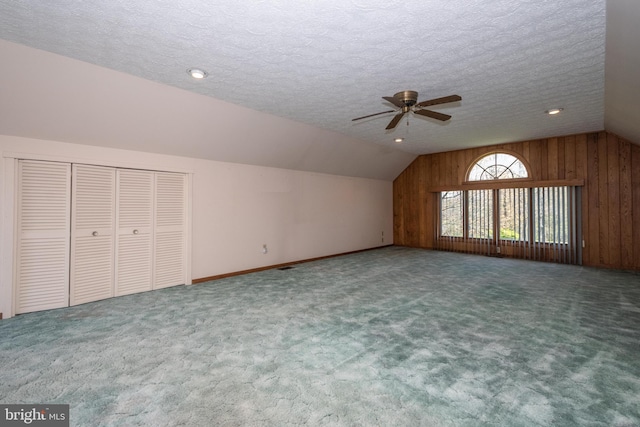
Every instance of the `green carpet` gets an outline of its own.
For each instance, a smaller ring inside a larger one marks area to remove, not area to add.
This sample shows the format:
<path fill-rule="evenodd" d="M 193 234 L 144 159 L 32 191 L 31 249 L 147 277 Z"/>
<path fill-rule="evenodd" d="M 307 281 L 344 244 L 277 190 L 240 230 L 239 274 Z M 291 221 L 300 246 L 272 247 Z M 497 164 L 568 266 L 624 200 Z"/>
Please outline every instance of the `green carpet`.
<path fill-rule="evenodd" d="M 72 426 L 640 426 L 640 275 L 634 273 L 394 247 L 390 247 L 298 265 L 286 271 L 276 269 L 187 287 L 177 287 L 51 311 L 27 314 L 0 322 L 0 403 L 70 403 Z"/>

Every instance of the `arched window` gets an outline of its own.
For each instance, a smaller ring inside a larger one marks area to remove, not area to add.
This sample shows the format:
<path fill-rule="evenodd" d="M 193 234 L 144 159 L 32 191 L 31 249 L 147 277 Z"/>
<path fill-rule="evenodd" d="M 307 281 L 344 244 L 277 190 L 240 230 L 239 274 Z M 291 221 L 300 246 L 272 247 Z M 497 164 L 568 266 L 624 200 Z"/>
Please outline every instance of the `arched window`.
<path fill-rule="evenodd" d="M 522 161 L 513 155 L 501 152 L 490 154 L 479 159 L 470 170 L 468 177 L 468 181 L 478 181 L 502 179 L 510 179 L 527 178 L 529 175 L 526 167 Z"/>
<path fill-rule="evenodd" d="M 579 201 L 579 193 L 574 186 L 534 186 L 526 162 L 517 155 L 504 152 L 492 152 L 469 164 L 466 184 L 439 192 L 439 213 L 436 219 L 436 233 L 434 247 L 438 249 L 535 259 L 543 259 L 558 262 L 579 263 L 580 231 L 576 223 Z"/>

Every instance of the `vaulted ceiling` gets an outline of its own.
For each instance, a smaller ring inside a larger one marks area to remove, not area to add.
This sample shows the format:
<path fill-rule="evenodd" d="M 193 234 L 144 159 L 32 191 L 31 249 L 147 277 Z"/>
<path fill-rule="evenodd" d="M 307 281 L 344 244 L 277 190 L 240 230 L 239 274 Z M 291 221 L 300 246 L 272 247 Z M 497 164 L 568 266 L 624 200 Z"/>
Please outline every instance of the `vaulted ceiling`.
<path fill-rule="evenodd" d="M 561 2 L 509 0 L 406 0 L 230 1 L 69 0 L 52 2 L 41 0 L 0 0 L 0 39 L 4 39 L 0 84 L 7 95 L 0 99 L 0 133 L 161 152 L 219 160 L 385 179 L 394 178 L 416 155 L 492 144 L 607 129 L 633 141 L 640 141 L 640 90 L 637 77 L 640 73 L 640 4 L 635 0 L 566 0 Z M 75 98 L 77 108 L 83 103 L 97 114 L 83 113 L 83 121 L 98 121 L 97 113 L 121 128 L 126 119 L 108 111 L 135 107 L 156 114 L 128 127 L 135 139 L 103 130 L 108 136 L 74 133 L 74 123 L 60 119 L 52 107 L 33 110 L 27 121 L 18 99 L 34 104 L 38 94 L 22 95 L 35 86 L 43 97 Z M 405 90 L 419 91 L 419 101 L 458 93 L 463 101 L 431 107 L 453 117 L 445 122 L 408 113 L 394 130 L 384 130 L 395 113 L 389 113 L 354 122 L 354 118 L 395 108 L 381 97 Z M 147 128 L 176 116 L 183 118 L 177 122 L 198 132 L 181 132 L 178 124 L 155 135 Z M 207 79 L 194 80 L 185 71 L 193 66 L 208 71 Z M 556 107 L 564 109 L 559 115 L 549 117 L 544 111 Z M 282 130 L 265 132 L 266 122 L 273 122 Z M 157 145 L 138 145 L 134 141 L 157 140 Z M 123 106 L 107 97 L 121 97 Z M 79 70 L 91 73 L 83 78 Z"/>

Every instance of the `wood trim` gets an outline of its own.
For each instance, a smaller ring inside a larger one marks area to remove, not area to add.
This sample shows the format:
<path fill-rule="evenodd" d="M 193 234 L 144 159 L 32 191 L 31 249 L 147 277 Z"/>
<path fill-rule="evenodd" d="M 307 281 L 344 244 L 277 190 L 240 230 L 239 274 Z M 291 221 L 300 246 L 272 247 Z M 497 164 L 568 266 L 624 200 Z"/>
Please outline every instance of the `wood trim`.
<path fill-rule="evenodd" d="M 227 273 L 195 279 L 192 280 L 192 284 L 196 284 L 211 281 L 258 272 L 300 264 L 315 261 L 337 257 L 341 256 L 369 251 L 392 246 L 394 245 L 385 245 L 377 247 L 359 250 L 324 256 L 301 260 L 278 264 L 266 266 L 245 270 Z"/>
<path fill-rule="evenodd" d="M 587 183 L 587 188 L 589 188 L 589 194 L 587 210 L 589 217 L 587 233 L 583 234 L 583 239 L 586 245 L 586 249 L 589 254 L 589 263 L 598 265 L 600 263 L 599 244 L 598 245 L 600 235 L 599 228 L 599 212 L 601 203 L 598 185 L 599 179 L 599 164 L 597 134 L 593 134 L 588 137 L 587 142 L 587 163 L 585 168 Z M 585 225 L 583 217 L 583 230 Z"/>
<path fill-rule="evenodd" d="M 631 266 L 632 266 L 640 271 L 640 173 L 636 172 L 640 170 L 640 146 L 634 145 L 631 148 L 631 170 L 636 171 L 631 178 L 631 205 L 632 212 L 630 218 L 632 227 L 632 231 L 627 230 L 625 231 L 633 236 L 632 258 L 633 258 Z"/>
<path fill-rule="evenodd" d="M 460 185 L 454 185 L 438 187 L 432 187 L 428 188 L 428 192 L 454 191 L 459 190 L 483 190 L 492 189 L 515 188 L 557 187 L 566 186 L 584 186 L 585 182 L 584 179 L 568 179 L 544 181 L 538 181 L 527 179 L 520 179 L 516 180 L 499 180 L 472 182 L 464 183 Z"/>
<path fill-rule="evenodd" d="M 599 133 L 596 142 L 596 147 L 598 159 L 598 179 L 597 190 L 600 196 L 599 211 L 599 232 L 597 238 L 599 249 L 599 263 L 602 265 L 610 265 L 608 230 L 609 211 L 608 194 L 608 185 L 607 181 L 608 173 L 608 149 L 607 147 L 608 141 L 605 133 Z"/>
<path fill-rule="evenodd" d="M 627 141 L 621 141 L 619 149 L 619 157 L 620 163 L 619 165 L 620 179 L 619 193 L 620 197 L 620 233 L 621 243 L 620 248 L 622 265 L 633 265 L 633 237 L 632 233 L 624 233 L 629 228 L 633 229 L 632 216 L 633 211 L 632 206 L 632 157 L 631 144 Z"/>

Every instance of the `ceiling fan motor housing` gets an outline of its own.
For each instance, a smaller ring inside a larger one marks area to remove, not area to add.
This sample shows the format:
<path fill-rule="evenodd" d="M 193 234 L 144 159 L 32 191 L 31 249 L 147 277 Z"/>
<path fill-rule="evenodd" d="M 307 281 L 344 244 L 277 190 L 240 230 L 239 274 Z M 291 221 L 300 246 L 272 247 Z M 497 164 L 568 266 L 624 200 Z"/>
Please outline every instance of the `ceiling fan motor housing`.
<path fill-rule="evenodd" d="M 402 91 L 395 94 L 394 97 L 395 98 L 399 100 L 405 104 L 405 106 L 410 107 L 416 104 L 417 102 L 418 96 L 418 92 L 414 91 Z"/>

